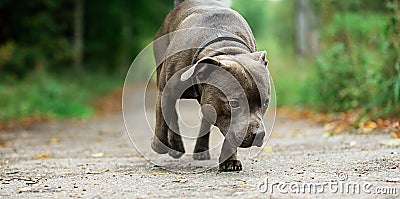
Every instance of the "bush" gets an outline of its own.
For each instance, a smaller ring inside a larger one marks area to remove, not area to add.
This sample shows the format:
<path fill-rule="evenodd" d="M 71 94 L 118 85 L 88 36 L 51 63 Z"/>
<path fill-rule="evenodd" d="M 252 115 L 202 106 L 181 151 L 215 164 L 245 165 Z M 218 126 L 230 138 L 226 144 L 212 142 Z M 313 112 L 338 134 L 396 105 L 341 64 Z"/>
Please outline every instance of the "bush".
<path fill-rule="evenodd" d="M 316 90 L 321 94 L 320 99 L 321 109 L 325 111 L 345 111 L 351 109 L 360 109 L 381 116 L 395 114 L 399 107 L 398 100 L 399 76 L 398 63 L 393 62 L 393 49 L 389 44 L 388 39 L 385 35 L 385 29 L 390 26 L 386 23 L 387 19 L 386 15 L 375 13 L 362 14 L 342 13 L 337 13 L 332 22 L 323 32 L 323 38 L 331 42 L 331 46 L 321 54 L 317 60 L 317 80 L 315 86 Z M 397 76 L 392 72 L 396 71 Z"/>

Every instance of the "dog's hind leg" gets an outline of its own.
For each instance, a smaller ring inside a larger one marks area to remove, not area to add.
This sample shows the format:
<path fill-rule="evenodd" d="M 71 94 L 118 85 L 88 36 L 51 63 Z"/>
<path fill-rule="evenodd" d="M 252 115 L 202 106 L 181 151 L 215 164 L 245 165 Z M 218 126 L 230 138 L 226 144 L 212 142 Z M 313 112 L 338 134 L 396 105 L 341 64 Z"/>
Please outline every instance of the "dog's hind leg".
<path fill-rule="evenodd" d="M 199 135 L 196 142 L 195 149 L 194 147 L 193 159 L 198 160 L 208 160 L 210 159 L 209 148 L 209 141 L 211 124 L 205 119 L 203 118 L 201 122 L 200 130 Z"/>

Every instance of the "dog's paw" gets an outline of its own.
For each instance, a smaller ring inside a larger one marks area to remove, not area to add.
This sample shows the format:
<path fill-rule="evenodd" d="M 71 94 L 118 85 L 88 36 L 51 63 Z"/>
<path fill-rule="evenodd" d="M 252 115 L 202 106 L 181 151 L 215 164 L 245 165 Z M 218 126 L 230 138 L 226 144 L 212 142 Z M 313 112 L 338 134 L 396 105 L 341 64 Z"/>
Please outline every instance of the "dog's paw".
<path fill-rule="evenodd" d="M 242 165 L 240 161 L 238 160 L 227 160 L 224 162 L 219 164 L 219 171 L 225 172 L 240 171 L 242 170 Z"/>
<path fill-rule="evenodd" d="M 154 137 L 152 140 L 151 147 L 153 150 L 154 151 L 159 154 L 165 154 L 169 152 L 169 147 L 162 143 L 158 138 Z"/>
<path fill-rule="evenodd" d="M 169 139 L 170 148 L 168 152 L 169 155 L 174 158 L 180 158 L 185 152 L 184 146 L 181 138 L 180 135 L 173 134 L 175 135 L 173 137 Z"/>
<path fill-rule="evenodd" d="M 196 160 L 209 160 L 210 158 L 210 156 L 209 151 L 204 151 L 202 152 L 195 152 L 193 155 L 193 159 Z"/>
<path fill-rule="evenodd" d="M 176 151 L 171 149 L 171 150 L 168 151 L 168 154 L 172 157 L 176 159 L 180 158 L 184 153 L 185 152 Z"/>

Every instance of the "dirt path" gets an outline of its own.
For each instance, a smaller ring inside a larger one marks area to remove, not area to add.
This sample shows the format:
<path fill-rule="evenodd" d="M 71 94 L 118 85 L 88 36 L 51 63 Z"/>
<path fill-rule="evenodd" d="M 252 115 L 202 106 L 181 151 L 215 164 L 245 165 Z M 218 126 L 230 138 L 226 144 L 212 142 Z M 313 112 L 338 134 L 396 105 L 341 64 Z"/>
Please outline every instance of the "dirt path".
<path fill-rule="evenodd" d="M 294 121 L 284 116 L 278 116 L 273 133 L 267 146 L 256 159 L 251 159 L 239 155 L 245 170 L 239 173 L 218 173 L 215 168 L 201 173 L 179 174 L 162 169 L 147 162 L 134 148 L 126 134 L 121 114 L 118 113 L 86 121 L 67 121 L 46 123 L 27 128 L 0 133 L 2 144 L 0 148 L 1 171 L 0 178 L 0 198 L 25 198 L 44 197 L 63 198 L 67 197 L 78 198 L 193 198 L 197 197 L 206 198 L 296 198 L 300 197 L 333 198 L 343 197 L 354 198 L 400 198 L 400 162 L 399 147 L 381 146 L 380 142 L 390 139 L 389 135 L 376 134 L 360 135 L 345 134 L 334 136 L 326 136 L 322 127 L 303 120 Z M 297 190 L 296 186 L 308 186 L 312 188 L 312 194 L 298 194 L 293 192 Z M 147 123 L 140 122 L 140 115 L 132 115 L 139 121 L 135 130 L 140 131 L 146 128 Z M 166 155 L 153 157 L 162 161 L 173 161 Z M 183 117 L 185 111 L 190 113 L 190 105 L 181 105 Z M 359 186 L 361 194 L 347 194 L 347 191 L 353 192 L 355 186 Z M 146 146 L 150 145 L 145 139 L 140 143 Z M 378 192 L 393 192 L 390 194 L 379 194 Z M 153 111 L 151 107 L 147 111 L 150 115 Z M 189 123 L 195 119 L 189 119 Z"/>

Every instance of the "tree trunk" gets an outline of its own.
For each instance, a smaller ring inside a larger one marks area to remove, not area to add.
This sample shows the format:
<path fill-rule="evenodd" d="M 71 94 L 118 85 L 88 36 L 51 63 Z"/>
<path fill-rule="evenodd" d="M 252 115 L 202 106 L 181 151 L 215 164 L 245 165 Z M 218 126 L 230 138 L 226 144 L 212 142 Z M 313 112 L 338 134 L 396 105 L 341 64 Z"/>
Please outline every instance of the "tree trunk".
<path fill-rule="evenodd" d="M 296 12 L 295 16 L 296 26 L 296 50 L 299 55 L 317 55 L 319 51 L 319 34 L 317 25 L 318 23 L 318 18 L 313 11 L 310 5 L 310 0 L 296 0 Z"/>
<path fill-rule="evenodd" d="M 306 11 L 308 2 L 308 0 L 297 0 L 296 3 L 296 43 L 297 53 L 300 55 L 305 55 L 307 51 L 307 43 L 306 38 L 308 26 L 307 21 Z"/>
<path fill-rule="evenodd" d="M 132 49 L 133 37 L 134 33 L 132 31 L 133 27 L 132 22 L 132 17 L 128 9 L 126 7 L 122 9 L 121 22 L 122 26 L 121 37 L 122 41 L 121 45 L 120 60 L 120 67 L 119 72 L 122 74 L 126 74 L 127 70 L 128 68 L 129 70 L 130 65 L 133 60 L 132 53 Z"/>
<path fill-rule="evenodd" d="M 83 42 L 84 27 L 83 20 L 84 0 L 75 0 L 74 21 L 74 67 L 76 71 L 81 71 L 83 70 L 82 66 L 83 60 Z"/>

